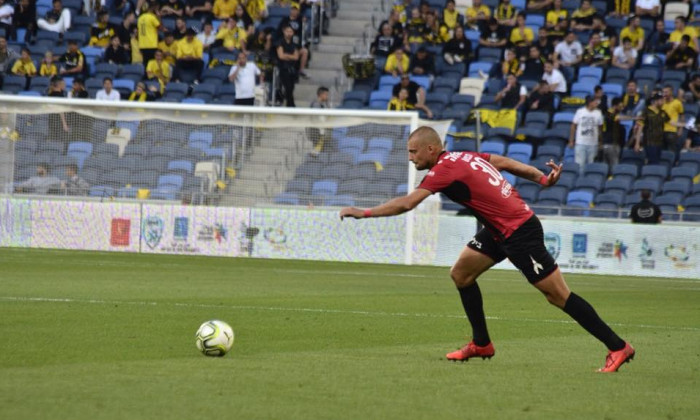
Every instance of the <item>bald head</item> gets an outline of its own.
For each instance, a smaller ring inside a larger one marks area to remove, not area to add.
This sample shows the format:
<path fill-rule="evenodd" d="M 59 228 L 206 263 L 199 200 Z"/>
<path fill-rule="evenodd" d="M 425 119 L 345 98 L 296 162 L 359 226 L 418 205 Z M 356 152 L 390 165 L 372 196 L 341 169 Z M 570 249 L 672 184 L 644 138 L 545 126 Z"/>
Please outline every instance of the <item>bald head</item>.
<path fill-rule="evenodd" d="M 429 127 L 420 127 L 411 133 L 408 140 L 408 144 L 409 160 L 414 163 L 417 170 L 431 169 L 437 163 L 438 157 L 443 152 L 443 144 L 437 132 L 433 129 Z"/>

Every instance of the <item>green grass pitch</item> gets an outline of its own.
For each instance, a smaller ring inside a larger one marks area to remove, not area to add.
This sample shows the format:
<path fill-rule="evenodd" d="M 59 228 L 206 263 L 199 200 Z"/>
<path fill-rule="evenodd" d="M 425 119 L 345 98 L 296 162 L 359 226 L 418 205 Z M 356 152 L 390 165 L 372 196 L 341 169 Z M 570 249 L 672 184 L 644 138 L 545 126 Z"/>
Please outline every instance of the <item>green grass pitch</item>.
<path fill-rule="evenodd" d="M 614 375 L 593 372 L 604 363 L 605 348 L 563 313 L 552 306 L 516 272 L 490 271 L 481 281 L 490 331 L 497 353 L 493 359 L 455 363 L 444 360 L 445 353 L 463 344 L 469 331 L 459 301 L 446 268 L 241 259 L 0 249 L 0 419 L 323 419 L 700 419 L 700 280 L 566 275 L 571 288 L 592 303 L 602 317 L 637 348 L 637 358 Z M 223 358 L 206 358 L 195 350 L 194 334 L 201 322 L 217 318 L 231 323 L 237 336 L 232 352 Z"/>

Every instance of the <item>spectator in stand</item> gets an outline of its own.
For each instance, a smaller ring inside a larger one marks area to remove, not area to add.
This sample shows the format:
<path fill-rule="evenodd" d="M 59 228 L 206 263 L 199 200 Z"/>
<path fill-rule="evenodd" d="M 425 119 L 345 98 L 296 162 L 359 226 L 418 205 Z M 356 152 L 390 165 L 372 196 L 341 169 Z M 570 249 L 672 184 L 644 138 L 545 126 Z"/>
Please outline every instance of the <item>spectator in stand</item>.
<path fill-rule="evenodd" d="M 388 56 L 384 69 L 385 73 L 392 74 L 393 76 L 397 76 L 407 74 L 409 73 L 410 60 L 407 54 L 400 48 L 396 48 L 393 53 Z"/>
<path fill-rule="evenodd" d="M 187 28 L 186 37 L 177 43 L 177 47 L 175 73 L 177 74 L 177 80 L 185 72 L 194 71 L 196 75 L 195 79 L 199 77 L 204 67 L 203 56 L 203 47 L 200 41 L 195 38 L 196 34 L 195 30 L 191 28 Z"/>
<path fill-rule="evenodd" d="M 188 29 L 184 18 L 178 17 L 175 21 L 175 27 L 174 31 L 172 31 L 175 41 L 179 41 L 185 38 L 187 30 Z"/>
<path fill-rule="evenodd" d="M 556 45 L 553 55 L 555 66 L 566 76 L 567 80 L 573 80 L 575 69 L 578 66 L 582 59 L 583 49 L 580 43 L 576 39 L 576 35 L 572 32 L 568 32 L 563 42 Z"/>
<path fill-rule="evenodd" d="M 626 143 L 625 134 L 625 130 L 620 122 L 623 118 L 621 112 L 623 108 L 622 99 L 618 97 L 612 99 L 611 107 L 609 107 L 607 111 L 603 112 L 604 117 L 603 136 L 603 148 L 602 152 L 603 162 L 607 163 L 610 169 L 611 169 L 619 163 L 620 154 Z"/>
<path fill-rule="evenodd" d="M 179 0 L 166 0 L 160 3 L 163 5 L 160 8 L 160 16 L 168 16 L 183 17 L 185 13 L 185 6 L 183 1 Z"/>
<path fill-rule="evenodd" d="M 690 37 L 687 35 L 683 35 L 679 44 L 675 45 L 671 51 L 667 55 L 665 65 L 667 69 L 684 70 L 689 71 L 693 69 L 696 62 L 698 53 L 694 49 L 690 48 Z"/>
<path fill-rule="evenodd" d="M 425 47 L 421 46 L 417 50 L 415 55 L 410 58 L 409 73 L 416 75 L 426 75 L 431 77 L 435 76 L 435 61 L 433 55 L 429 53 Z"/>
<path fill-rule="evenodd" d="M 599 84 L 594 87 L 594 97 L 598 102 L 598 108 L 604 116 L 607 111 L 608 107 L 608 98 Z"/>
<path fill-rule="evenodd" d="M 408 108 L 408 104 L 407 100 L 408 96 L 408 88 L 400 88 L 397 95 L 392 95 L 391 99 L 388 103 L 387 110 L 392 111 L 406 111 Z"/>
<path fill-rule="evenodd" d="M 494 18 L 496 18 L 499 24 L 507 28 L 513 28 L 516 24 L 517 9 L 512 5 L 510 0 L 501 0 L 499 4 L 496 8 L 494 12 Z"/>
<path fill-rule="evenodd" d="M 409 74 L 403 74 L 399 83 L 393 86 L 392 93 L 394 97 L 399 97 L 399 92 L 402 88 L 406 88 L 408 92 L 407 103 L 407 109 L 411 110 L 414 109 L 423 110 L 426 114 L 428 118 L 432 118 L 433 115 L 431 110 L 425 104 L 425 90 L 417 82 L 410 80 Z"/>
<path fill-rule="evenodd" d="M 458 25 L 455 29 L 453 38 L 443 45 L 443 60 L 450 65 L 463 62 L 468 63 L 471 57 L 472 52 L 470 40 L 466 39 L 464 32 L 464 28 Z"/>
<path fill-rule="evenodd" d="M 679 149 L 678 141 L 684 125 L 684 108 L 682 102 L 673 95 L 673 88 L 669 85 L 665 85 L 662 90 L 663 101 L 662 108 L 670 120 L 664 124 L 664 131 L 663 140 L 665 150 L 669 150 L 675 152 Z"/>
<path fill-rule="evenodd" d="M 56 65 L 54 59 L 52 51 L 48 50 L 45 53 L 43 58 L 40 64 L 39 75 L 42 77 L 50 77 L 54 76 L 58 74 L 58 70 Z"/>
<path fill-rule="evenodd" d="M 453 37 L 455 29 L 464 25 L 464 16 L 456 9 L 455 0 L 447 0 L 445 8 L 443 11 L 443 22 L 449 29 Z"/>
<path fill-rule="evenodd" d="M 157 49 L 163 52 L 163 56 L 165 61 L 169 64 L 174 66 L 176 59 L 178 45 L 172 32 L 168 32 L 164 34 L 163 41 L 160 42 Z M 146 58 L 144 55 L 144 61 Z"/>
<path fill-rule="evenodd" d="M 154 58 L 155 52 L 159 48 L 158 37 L 158 31 L 165 31 L 165 30 L 158 16 L 158 3 L 154 1 L 148 4 L 146 12 L 142 13 L 138 19 L 138 43 L 143 62 L 147 63 Z"/>
<path fill-rule="evenodd" d="M 0 29 L 4 29 L 5 33 L 14 38 L 14 33 L 13 16 L 15 12 L 15 8 L 12 4 L 8 4 L 7 0 L 0 0 Z"/>
<path fill-rule="evenodd" d="M 574 149 L 574 157 L 575 161 L 580 167 L 582 176 L 585 165 L 589 163 L 593 163 L 598 152 L 602 147 L 602 128 L 604 121 L 601 113 L 598 107 L 598 101 L 595 97 L 588 95 L 585 100 L 585 106 L 577 110 L 574 116 L 571 126 L 568 147 Z"/>
<path fill-rule="evenodd" d="M 15 6 L 13 17 L 13 23 L 14 31 L 21 28 L 26 29 L 25 39 L 19 41 L 29 42 L 36 33 L 37 28 L 36 25 L 37 20 L 36 11 L 36 4 L 34 1 L 26 0 L 20 0 Z"/>
<path fill-rule="evenodd" d="M 318 156 L 322 151 L 331 129 L 320 129 L 311 127 L 305 130 L 308 139 L 311 140 L 313 147 L 312 151 L 310 152 L 312 156 Z M 324 86 L 320 86 L 317 90 L 317 96 L 308 107 L 315 109 L 327 109 L 332 108 L 329 99 L 329 89 Z"/>
<path fill-rule="evenodd" d="M 471 29 L 482 30 L 487 23 L 491 17 L 491 12 L 488 6 L 482 4 L 482 0 L 472 0 L 472 6 L 467 8 L 465 13 L 466 23 Z"/>
<path fill-rule="evenodd" d="M 56 32 L 62 34 L 71 27 L 71 13 L 69 9 L 63 8 L 61 0 L 53 0 L 53 8 L 47 12 L 44 18 L 39 18 L 37 21 L 38 28 L 49 31 Z"/>
<path fill-rule="evenodd" d="M 425 42 L 426 29 L 425 26 L 425 21 L 422 17 L 418 8 L 413 8 L 411 11 L 411 18 L 405 25 L 403 44 L 412 48 L 416 48 Z"/>
<path fill-rule="evenodd" d="M 500 26 L 495 18 L 491 18 L 486 27 L 481 33 L 479 40 L 479 45 L 483 47 L 494 48 L 503 48 L 506 44 L 508 40 L 507 34 L 504 28 Z"/>
<path fill-rule="evenodd" d="M 660 15 L 661 10 L 661 6 L 659 0 L 636 0 L 635 5 L 635 10 L 634 15 L 644 18 L 657 19 Z"/>
<path fill-rule="evenodd" d="M 298 74 L 299 62 L 301 56 L 299 46 L 293 41 L 294 30 L 291 26 L 287 26 L 282 29 L 283 34 L 283 38 L 280 42 L 277 47 L 278 66 L 279 70 L 281 86 L 287 107 L 295 107 L 293 93 Z"/>
<path fill-rule="evenodd" d="M 161 97 L 159 89 L 152 85 L 147 87 L 144 82 L 139 82 L 136 86 L 134 91 L 130 94 L 127 100 L 137 102 L 148 102 L 155 101 Z"/>
<path fill-rule="evenodd" d="M 121 100 L 121 96 L 120 96 L 119 92 L 113 89 L 113 83 L 112 78 L 106 76 L 103 80 L 103 89 L 99 90 L 96 94 L 96 99 L 102 101 L 109 101 L 116 102 Z"/>
<path fill-rule="evenodd" d="M 517 57 L 523 57 L 528 55 L 529 46 L 533 44 L 534 36 L 532 29 L 526 26 L 525 21 L 526 17 L 524 13 L 518 13 L 516 20 L 516 27 L 512 29 L 509 40 L 512 46 L 515 47 L 515 52 Z"/>
<path fill-rule="evenodd" d="M 47 92 L 47 96 L 52 97 L 66 97 L 65 86 L 65 82 L 61 76 L 55 76 L 50 79 L 50 84 Z M 54 130 L 50 130 L 53 132 Z"/>
<path fill-rule="evenodd" d="M 101 11 L 98 15 L 96 21 L 92 26 L 91 31 L 91 37 L 89 41 L 89 45 L 104 48 L 110 44 L 111 37 L 115 35 L 115 32 L 112 26 L 109 22 L 109 14 L 105 11 Z"/>
<path fill-rule="evenodd" d="M 664 125 L 670 121 L 669 117 L 662 108 L 664 99 L 662 95 L 656 94 L 651 96 L 649 104 L 642 113 L 641 118 L 637 120 L 635 127 L 635 138 L 634 149 L 637 153 L 642 150 L 642 137 L 644 141 L 644 149 L 648 164 L 658 164 L 660 161 L 661 151 L 664 144 Z"/>
<path fill-rule="evenodd" d="M 78 195 L 86 195 L 89 191 L 90 185 L 82 178 L 78 174 L 78 165 L 73 163 L 66 166 L 66 175 L 67 181 L 61 181 L 61 188 L 67 193 L 65 194 L 75 196 Z"/>
<path fill-rule="evenodd" d="M 382 24 L 380 32 L 375 38 L 374 42 L 370 45 L 370 51 L 374 56 L 381 57 L 388 57 L 389 54 L 397 48 L 401 48 L 403 42 L 401 38 L 393 34 L 390 24 L 388 22 Z"/>
<path fill-rule="evenodd" d="M 629 217 L 632 219 L 632 223 L 651 224 L 660 224 L 662 221 L 662 211 L 658 206 L 651 201 L 651 193 L 649 190 L 643 189 L 640 194 L 642 200 L 638 203 L 632 206 Z"/>
<path fill-rule="evenodd" d="M 683 85 L 683 89 L 686 93 L 686 102 L 700 102 L 700 74 L 697 73 L 692 75 L 690 79 L 685 81 Z"/>
<path fill-rule="evenodd" d="M 569 31 L 569 20 L 561 18 L 552 29 L 551 27 L 547 32 L 547 38 L 548 42 L 554 46 L 558 44 L 563 41 Z"/>
<path fill-rule="evenodd" d="M 538 47 L 534 45 L 529 47 L 529 53 L 528 57 L 524 62 L 524 68 L 520 78 L 522 80 L 538 81 L 541 79 L 544 72 L 544 65 L 546 61 L 541 55 Z"/>
<path fill-rule="evenodd" d="M 623 104 L 622 114 L 626 116 L 631 116 L 635 117 L 640 114 L 645 107 L 645 101 L 639 93 L 637 84 L 635 80 L 631 80 L 627 82 L 626 91 L 622 98 L 622 106 Z"/>
<path fill-rule="evenodd" d="M 636 66 L 636 62 L 638 55 L 637 50 L 633 46 L 631 40 L 626 37 L 622 39 L 622 45 L 616 47 L 613 53 L 612 62 L 612 66 L 624 69 L 632 69 Z"/>
<path fill-rule="evenodd" d="M 216 18 L 222 20 L 227 19 L 233 16 L 235 12 L 235 8 L 237 4 L 237 0 L 215 0 L 213 4 L 212 12 Z"/>
<path fill-rule="evenodd" d="M 132 32 L 128 45 L 130 46 L 131 56 L 131 64 L 140 63 L 144 63 L 144 61 L 140 48 L 139 49 L 138 28 L 134 25 Z"/>
<path fill-rule="evenodd" d="M 31 177 L 27 180 L 16 185 L 15 192 L 22 193 L 20 192 L 39 194 L 48 194 L 50 190 L 60 187 L 61 181 L 57 177 L 49 175 L 49 165 L 46 163 L 37 164 L 36 175 Z"/>
<path fill-rule="evenodd" d="M 216 39 L 221 41 L 221 43 L 215 43 L 216 46 L 220 44 L 229 51 L 233 52 L 238 50 L 247 51 L 247 39 L 248 35 L 245 29 L 237 26 L 234 18 L 229 18 L 226 23 L 221 25 L 215 37 Z"/>
<path fill-rule="evenodd" d="M 248 15 L 252 20 L 255 28 L 268 16 L 267 4 L 265 0 L 242 0 L 240 4 L 244 5 L 246 11 Z"/>
<path fill-rule="evenodd" d="M 603 46 L 598 33 L 593 33 L 590 38 L 589 43 L 584 51 L 583 57 L 583 61 L 587 66 L 608 68 L 611 60 L 611 54 L 609 48 Z"/>
<path fill-rule="evenodd" d="M 404 29 L 399 16 L 398 12 L 392 8 L 387 19 L 383 20 L 378 27 L 378 35 L 384 34 L 383 28 L 385 24 L 388 24 L 391 29 L 391 35 L 398 37 L 402 40 L 403 36 Z"/>
<path fill-rule="evenodd" d="M 607 8 L 608 16 L 614 18 L 624 18 L 629 16 L 634 13 L 634 0 L 607 0 Z"/>
<path fill-rule="evenodd" d="M 89 99 L 89 94 L 85 87 L 83 79 L 80 77 L 76 77 L 73 81 L 71 89 L 68 93 L 68 98 L 85 99 Z"/>
<path fill-rule="evenodd" d="M 214 15 L 212 12 L 213 8 L 211 0 L 187 0 L 185 8 L 185 15 L 190 18 L 200 19 L 201 20 L 210 21 L 214 19 Z"/>
<path fill-rule="evenodd" d="M 156 50 L 155 57 L 147 63 L 146 70 L 146 75 L 148 80 L 157 80 L 160 85 L 160 91 L 163 92 L 165 87 L 171 80 L 171 68 L 168 62 L 164 60 L 164 55 L 161 50 Z"/>
<path fill-rule="evenodd" d="M 490 75 L 492 77 L 500 77 L 505 80 L 509 74 L 518 77 L 523 73 L 523 69 L 514 49 L 512 48 L 507 48 L 505 52 L 505 57 L 501 65 L 500 72 L 500 76 L 497 72 L 498 70 L 498 66 L 493 66 L 492 71 Z"/>
<path fill-rule="evenodd" d="M 620 39 L 629 38 L 632 43 L 633 48 L 635 48 L 640 54 L 644 48 L 645 37 L 645 33 L 644 29 L 640 25 L 640 19 L 637 15 L 629 18 L 628 22 L 628 26 L 622 29 L 620 33 Z"/>
<path fill-rule="evenodd" d="M 584 31 L 591 30 L 593 22 L 593 17 L 596 13 L 596 9 L 592 5 L 591 0 L 581 0 L 580 8 L 573 12 L 571 17 L 573 22 L 572 29 L 576 31 Z"/>
<path fill-rule="evenodd" d="M 204 52 L 209 52 L 210 48 L 216 41 L 216 33 L 213 32 L 213 23 L 208 21 L 203 24 L 202 31 L 197 34 L 197 39 L 202 43 Z"/>
<path fill-rule="evenodd" d="M 272 28 L 265 28 L 267 29 L 258 31 L 253 37 L 250 44 L 248 46 L 250 51 L 255 54 L 255 60 L 258 67 L 264 74 L 264 80 L 272 80 L 272 75 L 274 67 L 272 56 L 274 52 L 272 48 Z"/>
<path fill-rule="evenodd" d="M 544 66 L 544 73 L 542 78 L 549 86 L 551 92 L 562 95 L 566 94 L 568 89 L 566 80 L 563 75 L 559 70 L 555 68 L 553 62 L 547 61 Z"/>
<path fill-rule="evenodd" d="M 60 76 L 73 77 L 84 74 L 86 69 L 85 66 L 85 59 L 84 55 L 79 49 L 77 41 L 71 39 L 68 43 L 67 51 L 59 58 L 60 66 L 59 72 Z"/>
<path fill-rule="evenodd" d="M 437 19 L 437 15 L 433 12 L 429 12 L 425 14 L 424 39 L 426 43 L 435 46 L 442 45 L 450 39 L 449 29 Z"/>
<path fill-rule="evenodd" d="M 675 18 L 675 29 L 669 36 L 669 41 L 676 46 L 680 43 L 683 36 L 686 35 L 691 39 L 689 44 L 697 53 L 698 49 L 698 45 L 697 34 L 695 27 L 686 26 L 686 20 L 684 16 L 679 16 Z"/>
<path fill-rule="evenodd" d="M 133 31 L 136 27 L 136 18 L 134 12 L 129 12 L 122 18 L 122 23 L 113 27 L 115 35 L 119 36 L 121 45 L 125 47 L 128 50 L 132 49 L 130 47 L 131 35 Z"/>
<path fill-rule="evenodd" d="M 248 14 L 243 5 L 239 3 L 236 8 L 233 18 L 236 23 L 237 27 L 244 29 L 249 36 L 253 35 L 255 30 L 254 23 L 252 19 Z"/>
<path fill-rule="evenodd" d="M 48 125 L 50 137 L 50 140 L 66 142 L 70 139 L 70 128 L 65 113 L 50 113 L 48 119 Z M 62 98 L 66 97 L 64 80 L 59 76 L 55 76 L 50 79 L 50 84 L 47 91 L 47 96 Z"/>
<path fill-rule="evenodd" d="M 303 35 L 304 31 L 304 23 L 302 15 L 300 13 L 300 7 L 298 3 L 292 2 L 290 9 L 290 15 L 282 19 L 278 28 L 279 35 L 283 38 L 283 29 L 288 26 L 293 30 L 292 42 L 296 45 L 300 55 L 299 66 L 297 73 L 297 75 L 303 78 L 308 78 L 305 72 L 309 57 L 309 52 L 304 43 L 304 39 Z"/>
<path fill-rule="evenodd" d="M 544 111 L 551 114 L 554 110 L 554 95 L 548 83 L 541 79 L 533 89 L 526 102 L 526 109 L 529 111 Z"/>
<path fill-rule="evenodd" d="M 528 0 L 526 8 L 528 11 L 532 11 L 547 10 L 552 6 L 553 2 L 553 0 Z"/>
<path fill-rule="evenodd" d="M 31 78 L 37 75 L 37 70 L 35 65 L 31 57 L 29 49 L 25 48 L 22 48 L 20 58 L 16 60 L 11 69 L 11 73 L 18 76 L 24 76 L 27 78 L 27 82 L 25 88 L 27 88 L 29 84 L 30 78 Z"/>
<path fill-rule="evenodd" d="M 515 75 L 511 73 L 506 77 L 506 86 L 495 95 L 495 100 L 501 102 L 501 108 L 518 110 L 525 102 L 527 98 L 527 89 L 519 83 Z"/>
<path fill-rule="evenodd" d="M 110 63 L 121 65 L 127 64 L 131 63 L 131 56 L 130 52 L 123 47 L 118 36 L 114 35 L 111 39 L 110 45 L 105 49 L 104 57 L 104 61 Z"/>
<path fill-rule="evenodd" d="M 651 53 L 662 53 L 664 54 L 670 50 L 674 46 L 669 41 L 670 34 L 665 32 L 665 25 L 663 19 L 657 19 L 655 26 L 655 30 L 649 36 L 645 43 L 646 47 L 646 52 Z"/>
<path fill-rule="evenodd" d="M 238 53 L 237 65 L 232 66 L 228 77 L 230 82 L 235 83 L 235 105 L 242 105 L 253 106 L 255 98 L 256 77 L 259 81 L 260 85 L 264 85 L 264 73 L 262 73 L 255 63 L 248 63 L 247 54 L 242 51 Z"/>
<path fill-rule="evenodd" d="M 547 10 L 545 25 L 548 29 L 552 28 L 562 19 L 566 20 L 568 17 L 568 10 L 563 8 L 562 7 L 562 0 L 553 0 L 553 9 L 548 11 Z"/>
<path fill-rule="evenodd" d="M 600 15 L 597 14 L 593 16 L 593 22 L 592 27 L 591 34 L 596 33 L 600 36 L 601 44 L 605 47 L 610 49 L 610 52 L 617 44 L 617 33 L 615 29 L 607 25 L 605 19 Z"/>
<path fill-rule="evenodd" d="M 552 60 L 554 49 L 554 45 L 550 40 L 548 36 L 548 31 L 544 27 L 540 27 L 538 31 L 538 38 L 535 43 L 535 45 L 538 49 L 541 56 L 546 60 Z"/>

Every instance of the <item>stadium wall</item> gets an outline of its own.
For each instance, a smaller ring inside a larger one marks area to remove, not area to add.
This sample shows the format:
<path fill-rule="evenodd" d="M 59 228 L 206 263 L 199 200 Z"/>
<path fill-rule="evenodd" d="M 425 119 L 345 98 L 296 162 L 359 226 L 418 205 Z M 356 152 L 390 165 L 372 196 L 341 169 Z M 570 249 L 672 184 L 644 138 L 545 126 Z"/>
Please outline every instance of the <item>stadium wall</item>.
<path fill-rule="evenodd" d="M 37 248 L 246 257 L 403 264 L 407 261 L 406 252 L 412 252 L 411 260 L 416 264 L 450 266 L 464 245 L 475 234 L 476 224 L 473 218 L 423 212 L 413 212 L 399 217 L 340 222 L 337 210 L 290 208 L 221 208 L 160 204 L 80 202 L 0 198 L 0 246 Z M 700 227 L 684 225 L 635 225 L 616 222 L 543 219 L 547 248 L 565 272 L 664 277 L 700 278 Z M 411 225 L 417 239 L 406 247 L 406 228 Z M 496 268 L 515 269 L 507 261 Z"/>

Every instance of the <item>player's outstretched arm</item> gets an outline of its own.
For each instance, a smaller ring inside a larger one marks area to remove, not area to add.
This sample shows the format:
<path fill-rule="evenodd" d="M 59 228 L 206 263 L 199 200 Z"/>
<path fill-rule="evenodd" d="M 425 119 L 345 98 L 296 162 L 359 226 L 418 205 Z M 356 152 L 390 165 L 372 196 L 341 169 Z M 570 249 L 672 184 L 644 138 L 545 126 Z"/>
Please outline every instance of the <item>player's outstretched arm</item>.
<path fill-rule="evenodd" d="M 557 183 L 561 175 L 563 164 L 556 164 L 552 159 L 545 164 L 552 169 L 550 173 L 546 175 L 541 171 L 533 166 L 522 163 L 513 159 L 498 155 L 490 154 L 490 163 L 499 170 L 504 170 L 514 175 L 540 184 L 546 187 L 554 185 Z"/>
<path fill-rule="evenodd" d="M 358 219 L 369 217 L 384 217 L 398 215 L 409 211 L 413 209 L 432 193 L 427 190 L 419 188 L 405 196 L 395 198 L 371 209 L 362 209 L 354 207 L 348 207 L 341 209 L 340 214 L 341 221 L 346 217 Z"/>

